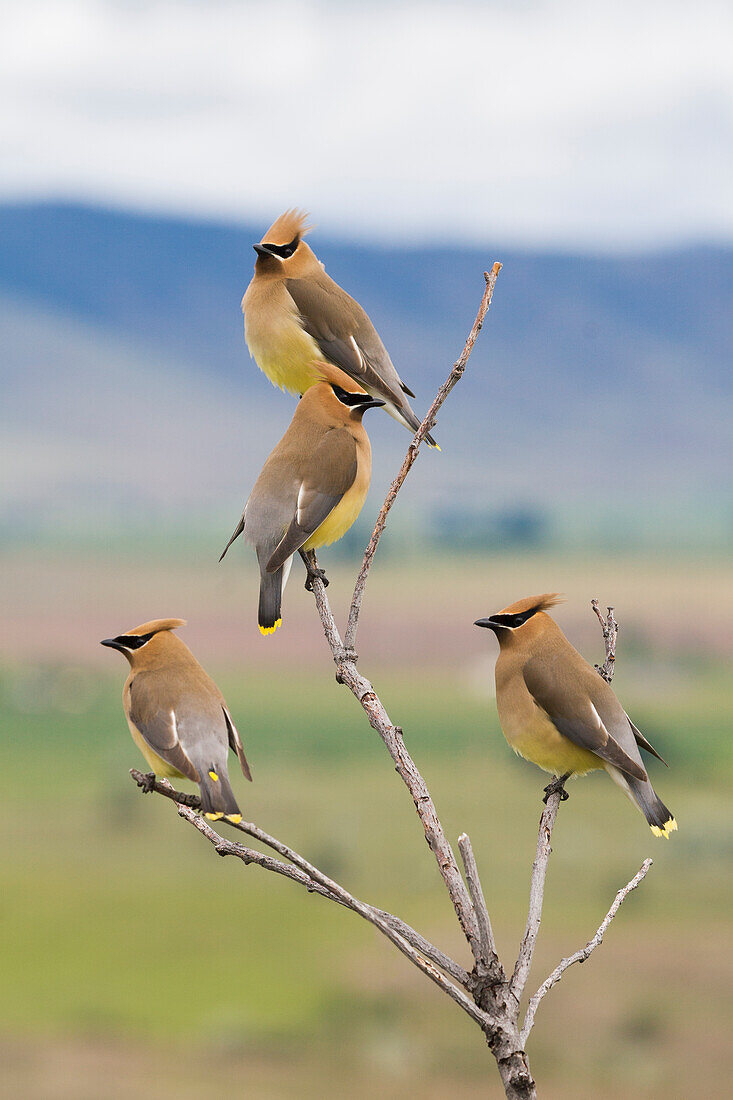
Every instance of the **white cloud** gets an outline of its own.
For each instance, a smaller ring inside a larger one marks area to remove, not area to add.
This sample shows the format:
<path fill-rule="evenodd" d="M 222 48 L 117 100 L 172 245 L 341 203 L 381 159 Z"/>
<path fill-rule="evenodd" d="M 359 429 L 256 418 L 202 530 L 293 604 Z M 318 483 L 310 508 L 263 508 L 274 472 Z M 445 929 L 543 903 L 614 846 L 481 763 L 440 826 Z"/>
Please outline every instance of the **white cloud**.
<path fill-rule="evenodd" d="M 733 11 L 729 3 L 619 0 L 612 5 L 585 0 L 413 4 L 310 2 L 292 0 L 120 3 L 104 0 L 27 0 L 0 5 L 4 30 L 0 46 L 0 195 L 65 195 L 222 216 L 269 218 L 285 204 L 307 205 L 323 231 L 408 238 L 432 237 L 613 246 L 693 237 L 733 235 L 733 67 L 730 63 Z"/>

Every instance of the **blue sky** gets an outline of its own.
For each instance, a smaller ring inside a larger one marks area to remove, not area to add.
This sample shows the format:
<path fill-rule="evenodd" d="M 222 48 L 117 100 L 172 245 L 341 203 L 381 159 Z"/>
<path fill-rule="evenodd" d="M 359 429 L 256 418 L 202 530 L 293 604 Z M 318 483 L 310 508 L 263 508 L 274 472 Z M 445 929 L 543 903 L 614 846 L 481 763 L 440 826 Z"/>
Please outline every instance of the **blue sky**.
<path fill-rule="evenodd" d="M 222 218 L 268 220 L 286 205 L 306 206 L 323 234 L 407 241 L 433 239 L 611 249 L 733 237 L 733 6 L 713 0 L 698 2 L 538 0 L 421 4 L 222 0 L 134 3 L 99 0 L 15 0 L 0 4 L 3 32 L 0 38 L 0 198 L 67 197 Z"/>

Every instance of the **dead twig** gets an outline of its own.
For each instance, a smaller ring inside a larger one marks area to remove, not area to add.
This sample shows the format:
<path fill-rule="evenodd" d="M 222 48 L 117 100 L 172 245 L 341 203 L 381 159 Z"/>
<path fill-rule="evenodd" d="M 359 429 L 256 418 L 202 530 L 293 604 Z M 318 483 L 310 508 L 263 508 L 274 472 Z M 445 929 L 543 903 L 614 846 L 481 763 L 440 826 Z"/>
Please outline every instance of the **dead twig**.
<path fill-rule="evenodd" d="M 470 839 L 464 832 L 458 839 L 458 846 L 464 867 L 467 885 L 478 923 L 479 937 L 482 950 L 482 961 L 487 971 L 496 968 L 498 960 L 489 913 L 480 881 L 478 870 Z"/>
<path fill-rule="evenodd" d="M 404 938 L 408 943 L 466 989 L 469 983 L 469 975 L 462 967 L 404 921 L 390 913 L 359 901 L 294 850 L 252 823 L 243 820 L 238 823 L 226 822 L 229 826 L 250 836 L 276 851 L 295 866 L 290 866 L 239 845 L 236 854 L 244 859 L 243 851 L 247 853 L 247 861 L 289 878 L 305 886 L 311 892 L 318 893 L 363 915 L 362 909 L 369 909 L 376 920 Z M 165 780 L 151 779 L 136 769 L 131 769 L 130 774 L 139 787 L 147 791 L 153 791 L 176 803 L 180 813 L 181 807 L 190 810 L 190 814 L 181 814 L 194 824 L 195 811 L 200 809 L 201 803 L 197 795 L 177 791 Z M 219 835 L 207 825 L 208 832 L 201 830 L 208 839 Z M 230 843 L 219 837 L 223 845 Z"/>
<path fill-rule="evenodd" d="M 362 561 L 355 585 L 343 644 L 348 652 L 354 650 L 361 606 L 367 579 L 378 544 L 386 524 L 387 517 L 406 478 L 417 457 L 421 443 L 434 425 L 437 413 L 454 387 L 462 377 L 490 306 L 497 279 L 502 265 L 495 261 L 490 272 L 484 272 L 485 288 L 476 318 L 461 353 L 446 380 L 440 387 L 407 452 L 399 472 L 392 483 L 379 513 Z"/>
<path fill-rule="evenodd" d="M 618 891 L 613 902 L 604 919 L 591 940 L 581 949 L 561 961 L 530 999 L 520 1037 L 523 1047 L 532 1029 L 537 1009 L 544 996 L 560 981 L 565 971 L 572 965 L 586 961 L 593 951 L 602 943 L 604 935 L 626 897 L 641 884 L 653 863 L 652 858 L 646 858 L 635 876 L 622 888 Z"/>
<path fill-rule="evenodd" d="M 545 882 L 551 849 L 551 840 L 561 798 L 559 791 L 549 795 L 540 820 L 535 860 L 533 864 L 530 885 L 530 897 L 527 921 L 510 985 L 510 993 L 518 1008 L 530 970 L 541 921 Z"/>
<path fill-rule="evenodd" d="M 618 632 L 618 624 L 614 616 L 614 608 L 609 606 L 607 610 L 607 616 L 603 616 L 599 609 L 599 601 L 595 598 L 591 600 L 591 605 L 601 626 L 606 654 L 604 664 L 594 666 L 603 679 L 610 684 L 614 676 L 616 655 L 616 647 Z"/>
<path fill-rule="evenodd" d="M 316 605 L 325 635 L 337 667 L 337 680 L 349 687 L 364 709 L 372 726 L 381 736 L 396 766 L 396 770 L 408 788 L 423 826 L 427 842 L 434 854 L 462 929 L 476 961 L 482 960 L 478 921 L 451 847 L 445 835 L 427 786 L 405 746 L 401 728 L 394 725 L 370 682 L 357 672 L 354 648 L 361 604 L 371 564 L 389 512 L 418 454 L 421 442 L 434 423 L 438 411 L 463 374 L 490 305 L 501 264 L 495 262 L 490 273 L 484 272 L 485 288 L 475 320 L 460 355 L 437 394 L 408 449 L 400 471 L 390 487 L 375 524 L 354 589 L 345 638 L 343 643 L 321 580 L 314 581 L 313 588 Z M 313 552 L 312 562 L 317 563 Z"/>

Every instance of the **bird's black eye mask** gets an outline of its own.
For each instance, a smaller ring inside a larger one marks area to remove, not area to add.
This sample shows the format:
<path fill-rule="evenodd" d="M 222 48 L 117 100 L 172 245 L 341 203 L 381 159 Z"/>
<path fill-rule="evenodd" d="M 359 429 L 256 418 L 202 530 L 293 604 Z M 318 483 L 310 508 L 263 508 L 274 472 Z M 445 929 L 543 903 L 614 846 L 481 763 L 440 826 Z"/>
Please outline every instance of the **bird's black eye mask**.
<path fill-rule="evenodd" d="M 498 626 L 511 629 L 515 629 L 523 625 L 535 614 L 537 609 L 531 609 L 523 613 L 513 614 L 500 614 L 491 616 L 491 622 Z"/>
<path fill-rule="evenodd" d="M 333 392 L 341 403 L 351 407 L 355 407 L 371 400 L 368 395 L 363 393 L 351 393 L 343 389 L 336 384 L 332 384 Z"/>
<path fill-rule="evenodd" d="M 522 626 L 533 616 L 539 611 L 542 605 L 540 605 L 523 612 L 514 614 L 499 614 L 493 615 L 488 618 L 477 620 L 474 625 L 492 629 L 516 629 Z"/>
<path fill-rule="evenodd" d="M 133 650 L 139 649 L 147 643 L 154 636 L 155 631 L 147 634 L 138 636 L 134 635 L 128 636 L 124 635 L 119 636 L 113 640 L 120 646 L 126 649 Z"/>
<path fill-rule="evenodd" d="M 300 242 L 300 237 L 296 236 L 291 242 L 285 245 L 278 245 L 265 242 L 261 247 L 265 249 L 270 253 L 282 259 L 290 258 L 295 252 Z"/>
<path fill-rule="evenodd" d="M 369 394 L 363 393 L 352 393 L 347 391 L 332 382 L 331 387 L 335 395 L 340 402 L 346 406 L 352 408 L 363 408 L 365 409 L 384 406 L 385 402 L 383 400 L 372 398 Z"/>

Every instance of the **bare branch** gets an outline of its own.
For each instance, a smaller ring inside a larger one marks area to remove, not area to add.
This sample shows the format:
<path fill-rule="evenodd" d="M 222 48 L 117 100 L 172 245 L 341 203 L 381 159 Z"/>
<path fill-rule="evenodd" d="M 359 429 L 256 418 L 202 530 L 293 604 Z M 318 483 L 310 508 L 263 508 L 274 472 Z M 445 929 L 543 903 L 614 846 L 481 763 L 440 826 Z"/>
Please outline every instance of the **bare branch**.
<path fill-rule="evenodd" d="M 610 684 L 614 676 L 616 655 L 616 647 L 618 632 L 618 624 L 615 619 L 613 607 L 607 607 L 607 616 L 603 616 L 599 609 L 599 603 L 598 599 L 591 599 L 591 605 L 601 625 L 605 647 L 606 655 L 603 665 L 594 666 L 603 679 Z"/>
<path fill-rule="evenodd" d="M 402 729 L 392 723 L 386 710 L 370 682 L 358 672 L 353 659 L 344 650 L 322 581 L 314 580 L 313 587 L 317 608 L 337 666 L 337 680 L 348 687 L 362 706 L 371 725 L 381 737 L 395 764 L 396 770 L 409 790 L 421 821 L 427 842 L 434 854 L 461 926 L 477 962 L 482 957 L 477 920 L 452 849 L 445 835 L 427 786 L 405 746 Z"/>
<path fill-rule="evenodd" d="M 458 839 L 458 846 L 464 866 L 467 885 L 477 920 L 484 965 L 491 972 L 500 966 L 496 950 L 490 918 L 480 880 L 477 866 L 470 839 L 464 832 Z"/>
<path fill-rule="evenodd" d="M 434 425 L 436 416 L 447 397 L 462 376 L 490 306 L 496 281 L 502 266 L 500 262 L 495 262 L 490 273 L 485 271 L 485 290 L 476 318 L 462 351 L 446 380 L 439 389 L 433 402 L 408 449 L 400 471 L 392 483 L 378 516 L 356 581 L 350 609 L 344 643 L 346 650 L 354 649 L 362 600 L 370 568 L 382 533 L 385 527 L 388 514 L 395 501 L 396 497 L 417 457 L 421 443 Z"/>
<path fill-rule="evenodd" d="M 417 456 L 421 442 L 434 422 L 437 412 L 462 375 L 489 307 L 501 265 L 495 262 L 490 273 L 485 273 L 485 289 L 477 315 L 462 352 L 438 393 L 409 447 L 401 469 L 391 486 L 376 522 L 355 586 L 345 638 L 342 642 L 322 581 L 316 578 L 313 583 L 314 597 L 325 635 L 337 667 L 337 681 L 347 685 L 363 708 L 371 725 L 381 736 L 394 762 L 398 773 L 409 790 L 421 821 L 427 842 L 434 854 L 462 929 L 477 963 L 483 959 L 478 920 L 452 849 L 445 835 L 427 786 L 405 746 L 402 729 L 394 725 L 371 683 L 357 672 L 354 646 L 362 597 L 373 558 L 389 512 Z M 311 561 L 316 564 L 315 552 L 311 552 Z"/>
<path fill-rule="evenodd" d="M 617 894 L 607 914 L 591 940 L 581 949 L 561 961 L 539 988 L 530 1000 L 520 1036 L 522 1046 L 524 1046 L 532 1029 L 537 1009 L 544 996 L 560 981 L 565 971 L 572 965 L 586 961 L 593 951 L 602 943 L 604 935 L 626 897 L 641 884 L 653 863 L 652 858 L 646 858 L 637 873 Z"/>
<path fill-rule="evenodd" d="M 466 988 L 470 976 L 463 968 L 404 921 L 392 914 L 359 901 L 295 851 L 252 823 L 243 820 L 239 823 L 227 822 L 228 826 L 243 832 L 271 848 L 290 861 L 295 867 L 281 863 L 251 849 L 246 850 L 252 854 L 248 861 L 285 876 L 303 885 L 311 892 L 317 893 L 359 913 L 357 906 L 370 910 L 377 918 Z M 192 811 L 200 809 L 201 804 L 199 796 L 177 791 L 165 780 L 152 779 L 135 769 L 131 769 L 131 777 L 145 791 L 153 791 Z"/>
<path fill-rule="evenodd" d="M 337 902 L 357 913 L 374 926 L 395 945 L 397 949 L 459 1005 L 483 1030 L 491 1029 L 492 1021 L 465 992 L 446 978 L 433 963 L 412 946 L 405 937 L 371 907 L 357 900 L 339 885 L 310 864 L 298 857 L 310 871 L 291 866 L 239 843 L 229 841 L 218 834 L 196 810 L 175 800 L 175 792 L 165 780 L 157 781 L 151 788 L 175 801 L 179 815 L 187 820 L 212 844 L 220 856 L 232 855 L 242 860 L 246 865 L 254 864 L 304 885 L 307 889 Z M 289 854 L 288 859 L 298 855 L 273 838 L 268 838 L 267 843 L 271 841 Z M 268 835 L 252 825 L 253 835 L 262 840 Z M 138 773 L 132 777 L 139 783 L 138 775 L 143 782 L 146 778 Z M 251 831 L 248 822 L 245 831 Z"/>
<path fill-rule="evenodd" d="M 467 971 L 408 924 L 400 918 L 377 907 L 372 905 L 374 913 L 397 932 L 401 934 L 410 944 L 438 966 L 449 976 L 464 988 L 468 986 L 470 980 L 470 976 Z"/>
<path fill-rule="evenodd" d="M 559 790 L 548 796 L 540 821 L 535 859 L 533 863 L 530 886 L 530 900 L 526 928 L 510 983 L 510 993 L 514 998 L 518 1007 L 529 973 L 541 920 L 546 873 L 551 852 L 551 839 L 562 795 Z"/>

